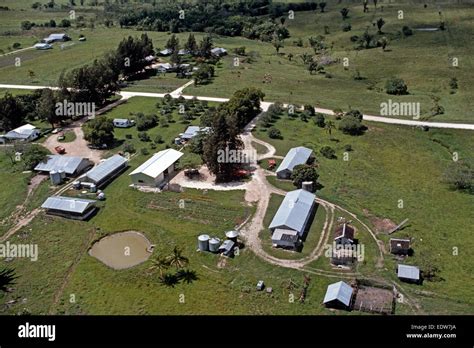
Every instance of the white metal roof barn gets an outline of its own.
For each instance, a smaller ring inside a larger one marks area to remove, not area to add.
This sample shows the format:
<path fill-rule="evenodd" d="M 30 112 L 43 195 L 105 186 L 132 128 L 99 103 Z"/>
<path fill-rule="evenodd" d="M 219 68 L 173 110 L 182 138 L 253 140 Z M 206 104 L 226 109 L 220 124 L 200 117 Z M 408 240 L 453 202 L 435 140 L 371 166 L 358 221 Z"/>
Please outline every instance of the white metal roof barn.
<path fill-rule="evenodd" d="M 84 180 L 88 182 L 92 182 L 99 186 L 111 180 L 119 174 L 122 170 L 126 168 L 128 163 L 127 159 L 122 156 L 117 154 L 103 161 L 86 173 Z"/>
<path fill-rule="evenodd" d="M 313 152 L 311 149 L 304 147 L 296 147 L 290 149 L 287 154 L 283 160 L 280 164 L 276 171 L 277 176 L 284 179 L 289 178 L 295 166 L 307 163 L 311 156 Z"/>
<path fill-rule="evenodd" d="M 184 155 L 183 153 L 173 149 L 166 149 L 155 154 L 149 159 L 129 174 L 131 176 L 133 184 L 138 185 L 157 186 L 168 178 L 175 170 L 175 163 Z"/>
<path fill-rule="evenodd" d="M 281 229 L 292 230 L 297 231 L 300 236 L 302 236 L 304 232 L 313 208 L 316 195 L 305 190 L 300 189 L 294 191 L 288 192 L 272 220 L 270 224 L 269 229 L 273 231 L 278 228 Z"/>
<path fill-rule="evenodd" d="M 76 175 L 80 173 L 92 165 L 92 162 L 85 158 L 73 156 L 55 155 L 49 155 L 46 159 L 38 164 L 35 168 L 36 171 L 46 172 L 57 171 L 63 170 L 66 174 L 72 176 Z"/>

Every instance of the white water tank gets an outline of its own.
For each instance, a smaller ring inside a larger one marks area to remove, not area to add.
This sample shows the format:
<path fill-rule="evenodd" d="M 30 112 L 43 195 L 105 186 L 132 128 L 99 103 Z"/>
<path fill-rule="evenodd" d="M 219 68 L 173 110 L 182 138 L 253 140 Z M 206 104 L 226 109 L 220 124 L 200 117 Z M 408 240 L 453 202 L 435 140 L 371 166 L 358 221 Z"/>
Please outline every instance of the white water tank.
<path fill-rule="evenodd" d="M 97 198 L 102 201 L 105 200 L 106 197 L 104 192 L 100 192 L 99 194 L 98 192 Z"/>
<path fill-rule="evenodd" d="M 302 189 L 309 192 L 313 192 L 313 182 L 311 181 L 305 181 L 303 182 L 302 183 Z"/>
<path fill-rule="evenodd" d="M 62 180 L 66 179 L 66 174 L 64 170 L 59 170 L 58 173 L 59 173 Z"/>
<path fill-rule="evenodd" d="M 200 251 L 208 251 L 209 249 L 209 239 L 210 239 L 209 235 L 203 234 L 198 237 L 198 247 Z"/>
<path fill-rule="evenodd" d="M 95 193 L 97 190 L 97 186 L 95 184 L 91 184 L 89 187 L 89 191 L 92 193 Z"/>
<path fill-rule="evenodd" d="M 209 240 L 209 251 L 214 253 L 218 252 L 219 247 L 221 243 L 220 239 L 216 237 L 214 237 Z"/>
<path fill-rule="evenodd" d="M 55 185 L 60 185 L 62 182 L 62 180 L 59 172 L 53 170 L 53 171 L 50 172 L 50 179 L 52 184 Z"/>

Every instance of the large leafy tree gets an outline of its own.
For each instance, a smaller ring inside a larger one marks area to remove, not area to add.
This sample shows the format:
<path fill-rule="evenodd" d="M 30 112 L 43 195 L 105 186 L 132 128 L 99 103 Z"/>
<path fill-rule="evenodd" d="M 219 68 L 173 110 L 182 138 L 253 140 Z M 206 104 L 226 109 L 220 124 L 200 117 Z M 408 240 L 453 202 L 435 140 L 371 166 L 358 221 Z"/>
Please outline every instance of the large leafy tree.
<path fill-rule="evenodd" d="M 55 93 L 50 89 L 42 89 L 41 96 L 38 101 L 36 109 L 37 115 L 39 119 L 46 121 L 51 124 L 51 127 L 54 128 L 57 123 L 61 121 L 61 115 L 57 113 L 56 107 L 56 103 L 57 99 Z"/>
<path fill-rule="evenodd" d="M 302 164 L 295 167 L 291 176 L 291 178 L 293 181 L 294 187 L 295 185 L 298 189 L 302 187 L 302 183 L 306 181 L 310 181 L 313 182 L 313 185 L 317 183 L 317 178 L 318 180 L 319 175 L 317 172 L 315 167 L 306 164 Z"/>
<path fill-rule="evenodd" d="M 24 124 L 25 114 L 23 106 L 19 99 L 13 96 L 7 92 L 4 97 L 0 99 L 0 129 L 4 131 L 8 131 L 12 129 L 16 128 Z"/>
<path fill-rule="evenodd" d="M 104 117 L 98 117 L 86 123 L 84 127 L 84 138 L 89 142 L 94 145 L 111 144 L 114 140 L 114 126 L 112 120 L 108 118 Z"/>
<path fill-rule="evenodd" d="M 238 128 L 242 129 L 254 118 L 261 112 L 260 107 L 260 103 L 263 99 L 265 95 L 261 90 L 251 87 L 249 88 L 245 88 L 241 90 L 236 91 L 230 100 L 222 106 L 227 112 L 230 115 L 235 119 L 235 124 Z"/>
<path fill-rule="evenodd" d="M 193 34 L 191 32 L 188 37 L 187 41 L 184 46 L 184 49 L 190 53 L 191 55 L 195 55 L 196 54 L 198 50 L 198 46 L 195 38 Z"/>
<path fill-rule="evenodd" d="M 224 110 L 220 109 L 216 113 L 212 122 L 210 135 L 205 140 L 203 146 L 203 159 L 211 173 L 213 173 L 216 177 L 216 182 L 224 182 L 232 180 L 234 173 L 241 165 L 241 163 L 236 163 L 232 161 L 222 160 L 222 153 L 229 153 L 228 150 L 238 151 L 242 149 L 243 145 L 241 141 L 238 137 L 238 129 L 231 122 L 232 120 Z"/>

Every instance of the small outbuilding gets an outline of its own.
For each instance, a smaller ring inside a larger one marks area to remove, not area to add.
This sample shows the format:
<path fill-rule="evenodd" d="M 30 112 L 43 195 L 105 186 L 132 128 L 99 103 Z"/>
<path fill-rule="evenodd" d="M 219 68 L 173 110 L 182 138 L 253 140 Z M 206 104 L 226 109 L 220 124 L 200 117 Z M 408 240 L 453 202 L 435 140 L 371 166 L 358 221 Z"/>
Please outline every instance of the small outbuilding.
<path fill-rule="evenodd" d="M 180 134 L 180 139 L 183 141 L 188 141 L 195 137 L 196 136 L 201 133 L 207 133 L 210 131 L 210 127 L 189 126 L 188 126 L 185 131 L 184 133 Z"/>
<path fill-rule="evenodd" d="M 389 243 L 390 245 L 390 251 L 392 254 L 401 255 L 408 255 L 410 251 L 410 239 L 403 239 L 391 238 Z"/>
<path fill-rule="evenodd" d="M 171 49 L 167 48 L 165 49 L 164 49 L 160 51 L 159 52 L 160 55 L 163 56 L 168 56 L 172 54 L 174 52 Z"/>
<path fill-rule="evenodd" d="M 57 172 L 64 171 L 67 176 L 76 176 L 82 173 L 91 167 L 92 167 L 93 163 L 86 158 L 78 157 L 74 156 L 54 155 L 48 155 L 45 160 L 39 163 L 34 169 L 36 171 L 49 173 L 53 171 Z"/>
<path fill-rule="evenodd" d="M 52 196 L 47 199 L 42 205 L 41 207 L 46 210 L 47 214 L 60 216 L 66 218 L 77 220 L 86 220 L 92 216 L 95 212 L 97 208 L 96 205 L 96 201 L 87 199 L 82 199 L 70 197 L 56 196 Z"/>
<path fill-rule="evenodd" d="M 331 284 L 328 287 L 324 298 L 323 303 L 326 307 L 348 309 L 351 307 L 351 303 L 354 290 L 351 286 L 340 280 L 339 282 Z"/>
<path fill-rule="evenodd" d="M 128 167 L 128 163 L 127 159 L 122 156 L 117 154 L 103 161 L 87 172 L 83 180 L 85 182 L 95 183 L 96 187 L 101 187 L 105 185 L 111 181 L 121 173 Z"/>
<path fill-rule="evenodd" d="M 414 266 L 399 264 L 398 263 L 397 270 L 397 275 L 400 280 L 405 282 L 414 283 L 418 284 L 421 283 L 420 269 L 418 267 Z"/>
<path fill-rule="evenodd" d="M 166 149 L 155 154 L 148 160 L 129 174 L 134 185 L 143 186 L 159 186 L 165 182 L 176 170 L 176 164 L 180 158 L 184 155 L 182 152 L 172 149 Z"/>
<path fill-rule="evenodd" d="M 272 235 L 272 244 L 276 247 L 280 247 L 284 248 L 293 249 L 297 248 L 300 244 L 298 233 L 298 232 L 294 230 L 276 228 Z"/>
<path fill-rule="evenodd" d="M 231 257 L 235 254 L 234 253 L 235 242 L 229 239 L 226 239 L 221 245 L 218 250 L 218 252 L 223 254 L 224 256 Z"/>
<path fill-rule="evenodd" d="M 67 34 L 63 33 L 54 33 L 56 34 L 51 34 L 46 38 L 42 40 L 45 43 L 49 44 L 55 42 L 61 42 L 70 41 L 71 39 Z"/>
<path fill-rule="evenodd" d="M 119 128 L 127 128 L 131 127 L 136 123 L 132 120 L 128 119 L 120 119 L 118 118 L 113 120 L 114 127 Z"/>
<path fill-rule="evenodd" d="M 280 179 L 289 179 L 292 173 L 294 168 L 298 165 L 305 164 L 309 162 L 313 157 L 313 152 L 311 149 L 304 147 L 296 147 L 289 150 L 287 154 L 280 164 L 276 171 L 277 177 Z"/>
<path fill-rule="evenodd" d="M 32 141 L 37 139 L 41 134 L 40 130 L 34 126 L 30 124 L 26 124 L 22 126 L 12 130 L 5 134 L 3 137 L 4 138 L 10 141 L 18 141 L 27 142 Z"/>
<path fill-rule="evenodd" d="M 354 228 L 345 223 L 342 224 L 336 227 L 334 234 L 334 240 L 336 244 L 345 245 L 354 244 L 354 238 L 355 232 Z"/>
<path fill-rule="evenodd" d="M 227 55 L 227 50 L 223 48 L 219 47 L 215 47 L 217 48 L 210 49 L 212 50 L 210 51 L 213 56 L 219 57 Z"/>

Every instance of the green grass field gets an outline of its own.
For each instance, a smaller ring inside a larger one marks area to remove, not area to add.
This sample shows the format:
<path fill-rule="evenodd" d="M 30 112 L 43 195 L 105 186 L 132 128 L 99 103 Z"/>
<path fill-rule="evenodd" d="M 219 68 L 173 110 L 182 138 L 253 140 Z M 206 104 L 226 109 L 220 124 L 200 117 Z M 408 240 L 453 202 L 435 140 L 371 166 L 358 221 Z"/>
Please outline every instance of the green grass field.
<path fill-rule="evenodd" d="M 467 131 L 435 130 L 424 132 L 407 127 L 396 127 L 369 123 L 366 135 L 352 137 L 333 130 L 333 137 L 337 141 L 331 141 L 327 133 L 310 122 L 305 123 L 300 120 L 283 117 L 274 125 L 282 131 L 283 140 L 270 139 L 260 128 L 254 133 L 257 137 L 269 142 L 277 148 L 277 155 L 284 156 L 291 147 L 304 145 L 315 151 L 318 163 L 319 181 L 323 187 L 316 195 L 338 204 L 356 214 L 372 227 L 382 218 L 388 218 L 397 223 L 409 217 L 409 225 L 397 234 L 414 238 L 413 247 L 416 254 L 406 261 L 412 265 L 430 261 L 441 269 L 440 277 L 445 279 L 439 282 L 425 282 L 422 289 L 415 286 L 407 286 L 412 291 L 426 291 L 434 293 L 439 302 L 437 308 L 434 301 L 430 302 L 431 309 L 438 313 L 449 313 L 445 301 L 461 301 L 466 307 L 465 313 L 472 312 L 474 295 L 465 282 L 468 275 L 472 275 L 472 256 L 467 250 L 473 247 L 469 234 L 474 197 L 465 193 L 451 191 L 442 181 L 443 172 L 452 160 L 452 154 L 456 151 L 463 160 L 473 159 L 474 143 L 471 133 Z M 336 150 L 337 159 L 326 159 L 319 154 L 319 149 L 327 144 Z M 269 177 L 269 181 L 284 189 L 291 189 L 291 183 Z M 392 278 L 395 262 L 389 257 L 386 262 L 387 274 Z M 348 143 L 354 148 L 348 155 L 348 161 L 344 161 L 344 147 Z M 453 248 L 462 246 L 464 253 L 453 256 Z M 378 236 L 388 244 L 389 237 L 382 234 Z"/>
<path fill-rule="evenodd" d="M 474 31 L 471 19 L 474 10 L 467 5 L 443 3 L 441 8 L 448 30 L 432 32 L 415 31 L 413 36 L 392 40 L 384 53 L 381 48 L 365 50 L 354 50 L 354 44 L 348 39 L 353 35 L 361 35 L 367 27 L 374 33 L 373 21 L 382 16 L 386 22 L 383 31 L 387 36 L 393 35 L 405 25 L 412 28 L 437 26 L 439 22 L 438 9 L 433 6 L 425 8 L 404 2 L 384 6 L 383 12 L 372 10 L 365 15 L 362 11 L 362 6 L 346 2 L 339 4 L 329 3 L 325 13 L 313 12 L 297 12 L 294 19 L 287 19 L 285 23 L 291 34 L 278 55 L 271 44 L 240 38 L 214 37 L 214 45 L 226 47 L 230 54 L 219 63 L 214 81 L 207 85 L 189 86 L 185 93 L 229 98 L 235 90 L 250 86 L 261 88 L 266 93 L 266 99 L 296 104 L 308 103 L 333 109 L 357 108 L 366 113 L 380 114 L 380 103 L 391 100 L 402 102 L 420 102 L 422 118 L 437 121 L 473 122 L 470 110 L 474 107 L 472 93 L 469 87 L 472 83 L 472 50 L 468 40 Z M 3 83 L 54 85 L 61 72 L 90 62 L 107 51 L 114 49 L 123 37 L 141 34 L 131 29 L 107 28 L 98 24 L 94 29 L 66 29 L 74 40 L 62 51 L 57 43 L 51 51 L 25 51 L 17 54 L 23 60 L 19 68 L 14 65 L 14 55 L 0 57 L 0 68 Z M 327 78 L 320 74 L 310 75 L 303 65 L 300 55 L 305 52 L 311 53 L 307 38 L 324 34 L 329 56 L 337 61 L 325 69 L 333 78 Z M 135 82 L 127 89 L 135 91 L 168 92 L 187 82 L 169 74 L 164 77 L 155 77 Z M 399 97 L 386 94 L 384 90 L 385 80 L 392 76 L 404 78 L 411 94 Z M 9 17 L 3 29 L 20 25 L 20 18 L 51 15 L 40 11 L 28 10 L 20 15 L 19 11 L 0 11 L 0 19 Z M 24 40 L 23 48 L 46 35 L 38 28 L 39 32 L 14 34 L 0 40 L 0 46 L 5 48 L 14 42 Z M 148 32 L 156 48 L 162 48 L 169 37 L 168 33 Z M 233 49 L 244 45 L 249 56 L 254 57 L 252 63 L 248 63 L 248 57 L 239 57 L 240 65 L 235 67 Z M 339 11 L 344 5 L 350 9 L 349 18 L 343 22 L 351 23 L 352 30 L 344 33 L 341 28 L 343 21 Z M 439 104 L 445 109 L 444 115 L 430 116 L 434 97 L 440 98 Z M 454 77 L 458 79 L 459 88 L 456 93 L 450 94 L 449 80 Z M 357 81 L 352 78 L 357 69 L 365 79 Z M 459 58 L 459 66 L 455 69 L 450 62 L 453 57 Z M 303 39 L 304 47 L 297 47 L 293 42 L 299 38 Z M 88 40 L 82 43 L 77 41 L 78 34 L 84 34 Z M 272 83 L 263 83 L 265 74 L 271 75 Z M 178 38 L 184 43 L 188 33 L 179 33 Z M 399 9 L 405 13 L 403 21 L 397 18 Z M 342 63 L 343 58 L 349 58 L 349 66 L 345 68 Z M 203 34 L 197 33 L 195 38 L 200 39 Z M 36 74 L 32 77 L 28 74 L 30 70 Z M 325 26 L 330 34 L 325 34 Z M 288 59 L 291 52 L 293 60 Z M 86 16 L 92 13 L 84 12 Z"/>

